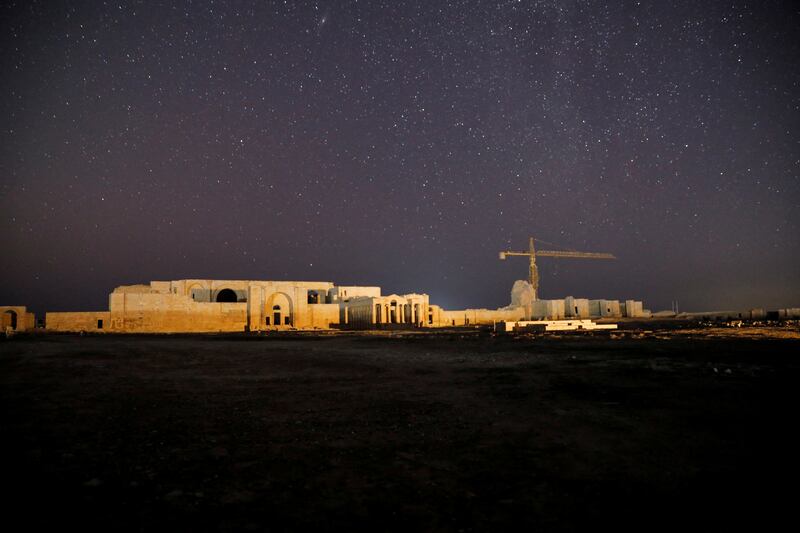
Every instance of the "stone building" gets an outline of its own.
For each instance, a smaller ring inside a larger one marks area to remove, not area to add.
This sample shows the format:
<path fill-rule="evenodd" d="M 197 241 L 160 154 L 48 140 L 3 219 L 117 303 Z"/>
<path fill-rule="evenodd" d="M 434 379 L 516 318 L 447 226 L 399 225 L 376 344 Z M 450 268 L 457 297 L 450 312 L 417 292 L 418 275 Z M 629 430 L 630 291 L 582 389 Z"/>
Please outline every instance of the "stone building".
<path fill-rule="evenodd" d="M 336 286 L 330 282 L 301 281 L 217 280 L 187 279 L 170 281 L 153 281 L 148 284 L 119 286 L 110 294 L 108 311 L 86 312 L 47 312 L 46 328 L 55 331 L 137 332 L 156 333 L 227 332 L 345 328 L 358 329 L 492 325 L 497 322 L 528 320 L 533 318 L 562 319 L 566 317 L 622 317 L 622 309 L 641 312 L 641 302 L 627 301 L 621 306 L 618 300 L 588 300 L 569 297 L 562 300 L 533 300 L 531 288 L 525 280 L 516 282 L 512 291 L 510 305 L 499 309 L 477 309 L 447 310 L 430 303 L 428 295 L 419 293 L 382 295 L 379 286 Z"/>
<path fill-rule="evenodd" d="M 26 306 L 0 306 L 0 332 L 15 331 L 23 331 L 35 329 L 35 315 L 27 311 Z"/>
<path fill-rule="evenodd" d="M 339 322 L 339 303 L 329 303 L 329 292 L 334 284 L 326 282 L 215 280 L 188 279 L 171 281 L 154 281 L 147 285 L 118 286 L 109 296 L 109 310 L 104 312 L 62 312 L 46 314 L 47 329 L 61 331 L 93 331 L 97 330 L 131 332 L 224 332 L 257 331 L 271 329 L 304 329 L 327 328 Z"/>
<path fill-rule="evenodd" d="M 587 299 L 576 298 L 569 296 L 564 299 L 565 305 L 565 318 L 588 318 L 591 316 L 589 310 L 589 300 Z"/>
<path fill-rule="evenodd" d="M 429 303 L 428 294 L 409 294 L 401 295 L 393 294 L 386 296 L 359 296 L 345 301 L 343 307 L 343 316 L 340 324 L 359 329 L 369 329 L 377 326 L 393 324 L 420 327 L 426 327 L 425 317 L 428 313 Z"/>

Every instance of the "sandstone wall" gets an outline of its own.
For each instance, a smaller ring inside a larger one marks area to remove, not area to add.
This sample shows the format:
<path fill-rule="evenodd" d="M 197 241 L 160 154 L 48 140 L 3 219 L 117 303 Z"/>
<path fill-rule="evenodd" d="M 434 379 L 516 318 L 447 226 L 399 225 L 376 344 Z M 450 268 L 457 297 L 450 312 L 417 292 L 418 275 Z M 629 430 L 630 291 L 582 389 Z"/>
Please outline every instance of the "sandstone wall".
<path fill-rule="evenodd" d="M 340 308 L 339 304 L 314 304 L 308 306 L 309 323 L 311 328 L 328 329 L 333 325 L 337 325 L 339 323 L 340 315 Z"/>
<path fill-rule="evenodd" d="M 533 302 L 532 318 L 539 319 L 559 320 L 565 318 L 565 300 L 537 300 Z"/>
<path fill-rule="evenodd" d="M 516 321 L 525 319 L 525 307 L 519 307 L 517 308 L 506 308 L 493 310 L 485 309 L 445 310 L 437 308 L 434 313 L 436 317 L 433 327 L 485 325 L 492 325 L 497 322 L 504 321 Z"/>
<path fill-rule="evenodd" d="M 70 332 L 104 332 L 112 330 L 111 321 L 111 312 L 47 312 L 45 321 L 47 330 L 53 331 Z"/>
<path fill-rule="evenodd" d="M 4 332 L 9 328 L 15 331 L 23 331 L 35 329 L 35 314 L 27 312 L 26 306 L 0 306 L 0 332 Z"/>
<path fill-rule="evenodd" d="M 626 300 L 621 306 L 623 316 L 628 317 L 644 317 L 643 304 L 641 301 L 630 300 Z"/>
<path fill-rule="evenodd" d="M 589 299 L 575 298 L 569 295 L 565 300 L 565 317 L 586 318 L 590 318 L 589 303 Z"/>
<path fill-rule="evenodd" d="M 113 330 L 131 332 L 161 332 L 165 333 L 184 332 L 233 332 L 244 331 L 247 324 L 247 303 L 219 303 L 215 302 L 205 303 L 196 302 L 182 295 L 167 293 L 115 293 L 110 294 L 110 311 Z"/>

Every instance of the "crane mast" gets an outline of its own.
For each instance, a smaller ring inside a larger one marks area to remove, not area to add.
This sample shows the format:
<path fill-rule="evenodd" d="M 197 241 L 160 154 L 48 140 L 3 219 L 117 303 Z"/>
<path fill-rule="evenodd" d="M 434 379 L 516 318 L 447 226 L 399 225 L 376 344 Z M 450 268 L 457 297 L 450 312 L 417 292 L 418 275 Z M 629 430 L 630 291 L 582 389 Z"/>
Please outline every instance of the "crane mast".
<path fill-rule="evenodd" d="M 535 238 L 529 237 L 529 248 L 527 252 L 511 251 L 500 251 L 499 258 L 504 261 L 507 256 L 527 256 L 529 259 L 529 282 L 533 288 L 533 300 L 538 300 L 539 280 L 538 268 L 536 262 L 536 257 L 571 258 L 596 259 L 617 259 L 611 253 L 544 250 L 536 251 L 535 246 Z"/>

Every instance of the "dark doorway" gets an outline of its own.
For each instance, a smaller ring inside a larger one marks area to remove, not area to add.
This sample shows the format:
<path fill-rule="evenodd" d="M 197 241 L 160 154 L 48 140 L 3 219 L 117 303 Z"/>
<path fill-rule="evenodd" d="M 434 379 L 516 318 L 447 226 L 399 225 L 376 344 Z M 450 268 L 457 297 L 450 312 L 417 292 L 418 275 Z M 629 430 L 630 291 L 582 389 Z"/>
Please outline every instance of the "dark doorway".
<path fill-rule="evenodd" d="M 103 321 L 104 320 L 101 319 L 97 320 L 97 329 L 103 329 Z"/>
<path fill-rule="evenodd" d="M 8 319 L 4 316 L 3 324 L 8 323 L 13 330 L 17 330 L 17 313 L 12 310 L 7 310 L 3 315 L 9 315 Z"/>
<path fill-rule="evenodd" d="M 234 303 L 238 301 L 237 295 L 233 290 L 229 289 L 224 289 L 219 291 L 216 298 L 216 302 L 227 303 Z"/>
<path fill-rule="evenodd" d="M 274 325 L 279 326 L 281 325 L 281 309 L 279 305 L 275 305 L 274 307 L 273 305 L 273 314 L 274 322 L 273 320 Z"/>

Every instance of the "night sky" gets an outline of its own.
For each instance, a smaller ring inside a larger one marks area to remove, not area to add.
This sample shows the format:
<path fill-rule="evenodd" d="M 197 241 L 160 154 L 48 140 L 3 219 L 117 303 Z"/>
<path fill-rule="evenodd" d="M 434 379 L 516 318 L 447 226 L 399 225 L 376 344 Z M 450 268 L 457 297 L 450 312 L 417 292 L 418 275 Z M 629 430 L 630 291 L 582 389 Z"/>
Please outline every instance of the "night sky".
<path fill-rule="evenodd" d="M 541 260 L 541 298 L 578 297 L 640 298 L 650 310 L 667 309 L 677 299 L 682 310 L 800 306 L 800 9 L 794 1 L 655 1 L 651 2 L 483 1 L 330 1 L 326 2 L 5 2 L 2 8 L 2 121 L 0 135 L 0 305 L 27 305 L 35 310 L 107 310 L 107 295 L 116 285 L 184 278 L 304 280 L 382 286 L 385 292 L 424 292 L 445 308 L 507 306 L 512 281 L 528 277 L 525 258 L 497 259 L 500 249 L 525 249 L 529 234 L 568 249 L 615 253 L 619 261 Z"/>

